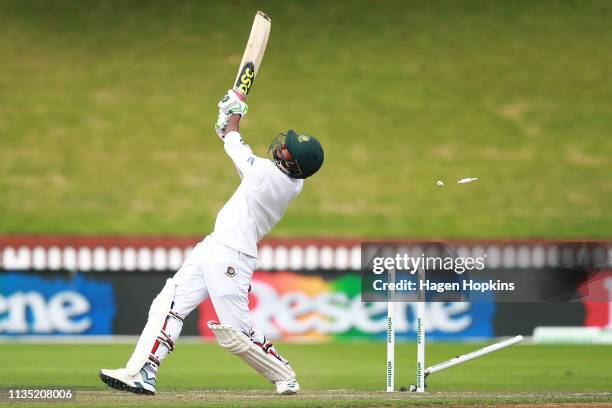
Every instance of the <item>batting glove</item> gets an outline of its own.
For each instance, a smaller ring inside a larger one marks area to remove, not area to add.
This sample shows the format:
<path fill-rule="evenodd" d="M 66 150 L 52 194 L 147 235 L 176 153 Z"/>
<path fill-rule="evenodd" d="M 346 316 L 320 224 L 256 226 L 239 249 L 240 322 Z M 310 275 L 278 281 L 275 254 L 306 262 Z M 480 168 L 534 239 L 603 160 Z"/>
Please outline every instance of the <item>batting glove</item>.
<path fill-rule="evenodd" d="M 247 114 L 248 110 L 247 104 L 243 101 L 240 98 L 233 90 L 229 90 L 228 92 L 218 104 L 219 109 L 220 113 L 223 113 L 227 115 L 239 114 L 243 117 Z"/>
<path fill-rule="evenodd" d="M 215 131 L 219 137 L 223 139 L 225 135 L 225 130 L 228 124 L 229 116 L 229 115 L 219 111 L 218 117 L 216 122 L 215 125 Z"/>

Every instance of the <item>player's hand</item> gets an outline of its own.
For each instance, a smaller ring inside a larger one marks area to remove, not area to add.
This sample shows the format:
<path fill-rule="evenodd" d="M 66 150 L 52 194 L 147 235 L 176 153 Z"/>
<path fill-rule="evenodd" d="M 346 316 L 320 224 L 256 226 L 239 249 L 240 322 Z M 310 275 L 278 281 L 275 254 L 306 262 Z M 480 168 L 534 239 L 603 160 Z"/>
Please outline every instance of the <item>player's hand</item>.
<path fill-rule="evenodd" d="M 238 114 L 242 117 L 246 115 L 248 111 L 248 107 L 246 103 L 237 95 L 235 91 L 229 90 L 228 92 L 218 104 L 219 109 L 220 113 L 223 113 L 227 115 Z"/>
<path fill-rule="evenodd" d="M 223 139 L 225 135 L 230 115 L 223 113 L 220 109 L 217 120 L 215 124 L 215 131 L 220 138 Z"/>

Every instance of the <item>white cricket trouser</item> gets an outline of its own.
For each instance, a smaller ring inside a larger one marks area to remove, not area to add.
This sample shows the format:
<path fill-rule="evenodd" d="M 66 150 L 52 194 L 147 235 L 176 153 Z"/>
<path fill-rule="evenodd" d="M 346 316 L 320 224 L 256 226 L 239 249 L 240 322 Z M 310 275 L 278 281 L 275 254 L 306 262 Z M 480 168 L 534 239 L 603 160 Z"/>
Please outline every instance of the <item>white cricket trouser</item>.
<path fill-rule="evenodd" d="M 244 254 L 219 243 L 212 236 L 208 236 L 198 244 L 187 258 L 173 279 L 175 287 L 172 309 L 166 318 L 162 329 L 150 352 L 149 360 L 145 367 L 147 371 L 156 372 L 161 362 L 173 348 L 180 335 L 184 318 L 203 301 L 210 297 L 220 322 L 243 332 L 266 353 L 286 364 L 288 363 L 276 350 L 263 334 L 253 331 L 250 322 L 248 302 L 248 291 L 256 264 L 256 258 Z"/>
<path fill-rule="evenodd" d="M 244 254 L 220 243 L 209 235 L 202 242 L 198 243 L 174 277 L 176 285 L 173 310 L 184 318 L 203 301 L 210 297 L 220 323 L 230 325 L 237 329 L 246 333 L 251 333 L 248 302 L 248 291 L 256 264 L 256 258 Z"/>

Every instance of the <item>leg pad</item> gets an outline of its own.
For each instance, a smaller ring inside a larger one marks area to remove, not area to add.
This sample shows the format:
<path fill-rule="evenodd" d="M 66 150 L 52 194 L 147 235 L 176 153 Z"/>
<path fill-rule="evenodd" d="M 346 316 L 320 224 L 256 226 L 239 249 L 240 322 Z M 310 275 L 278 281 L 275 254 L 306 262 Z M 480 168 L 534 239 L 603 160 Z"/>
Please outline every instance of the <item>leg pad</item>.
<path fill-rule="evenodd" d="M 169 278 L 166 282 L 165 286 L 153 301 L 150 308 L 147 322 L 134 351 L 125 368 L 130 376 L 135 376 L 149 359 L 153 346 L 158 339 L 162 330 L 164 324 L 171 310 L 172 303 L 174 296 L 176 286 L 173 279 Z"/>
<path fill-rule="evenodd" d="M 240 357 L 248 364 L 270 381 L 274 383 L 278 381 L 287 381 L 294 380 L 296 375 L 290 366 L 267 352 L 260 346 L 254 343 L 249 336 L 228 325 L 219 324 L 211 321 L 207 325 L 216 335 L 219 345 L 231 353 Z"/>

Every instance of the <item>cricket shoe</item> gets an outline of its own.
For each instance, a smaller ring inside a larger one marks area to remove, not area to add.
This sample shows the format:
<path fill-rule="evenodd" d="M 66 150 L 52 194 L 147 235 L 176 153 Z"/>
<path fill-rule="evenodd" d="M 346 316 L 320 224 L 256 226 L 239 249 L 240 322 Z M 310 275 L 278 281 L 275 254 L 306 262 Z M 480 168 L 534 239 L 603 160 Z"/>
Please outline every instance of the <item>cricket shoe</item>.
<path fill-rule="evenodd" d="M 277 393 L 280 395 L 293 395 L 297 394 L 300 389 L 300 387 L 297 381 L 295 380 L 290 380 L 288 381 L 279 381 L 275 382 L 276 387 L 277 389 Z"/>
<path fill-rule="evenodd" d="M 144 367 L 134 376 L 130 376 L 124 368 L 114 370 L 106 369 L 101 369 L 99 376 L 102 381 L 110 387 L 120 391 L 124 391 L 131 392 L 135 394 L 150 395 L 155 395 L 156 391 L 156 375 L 148 371 Z"/>

